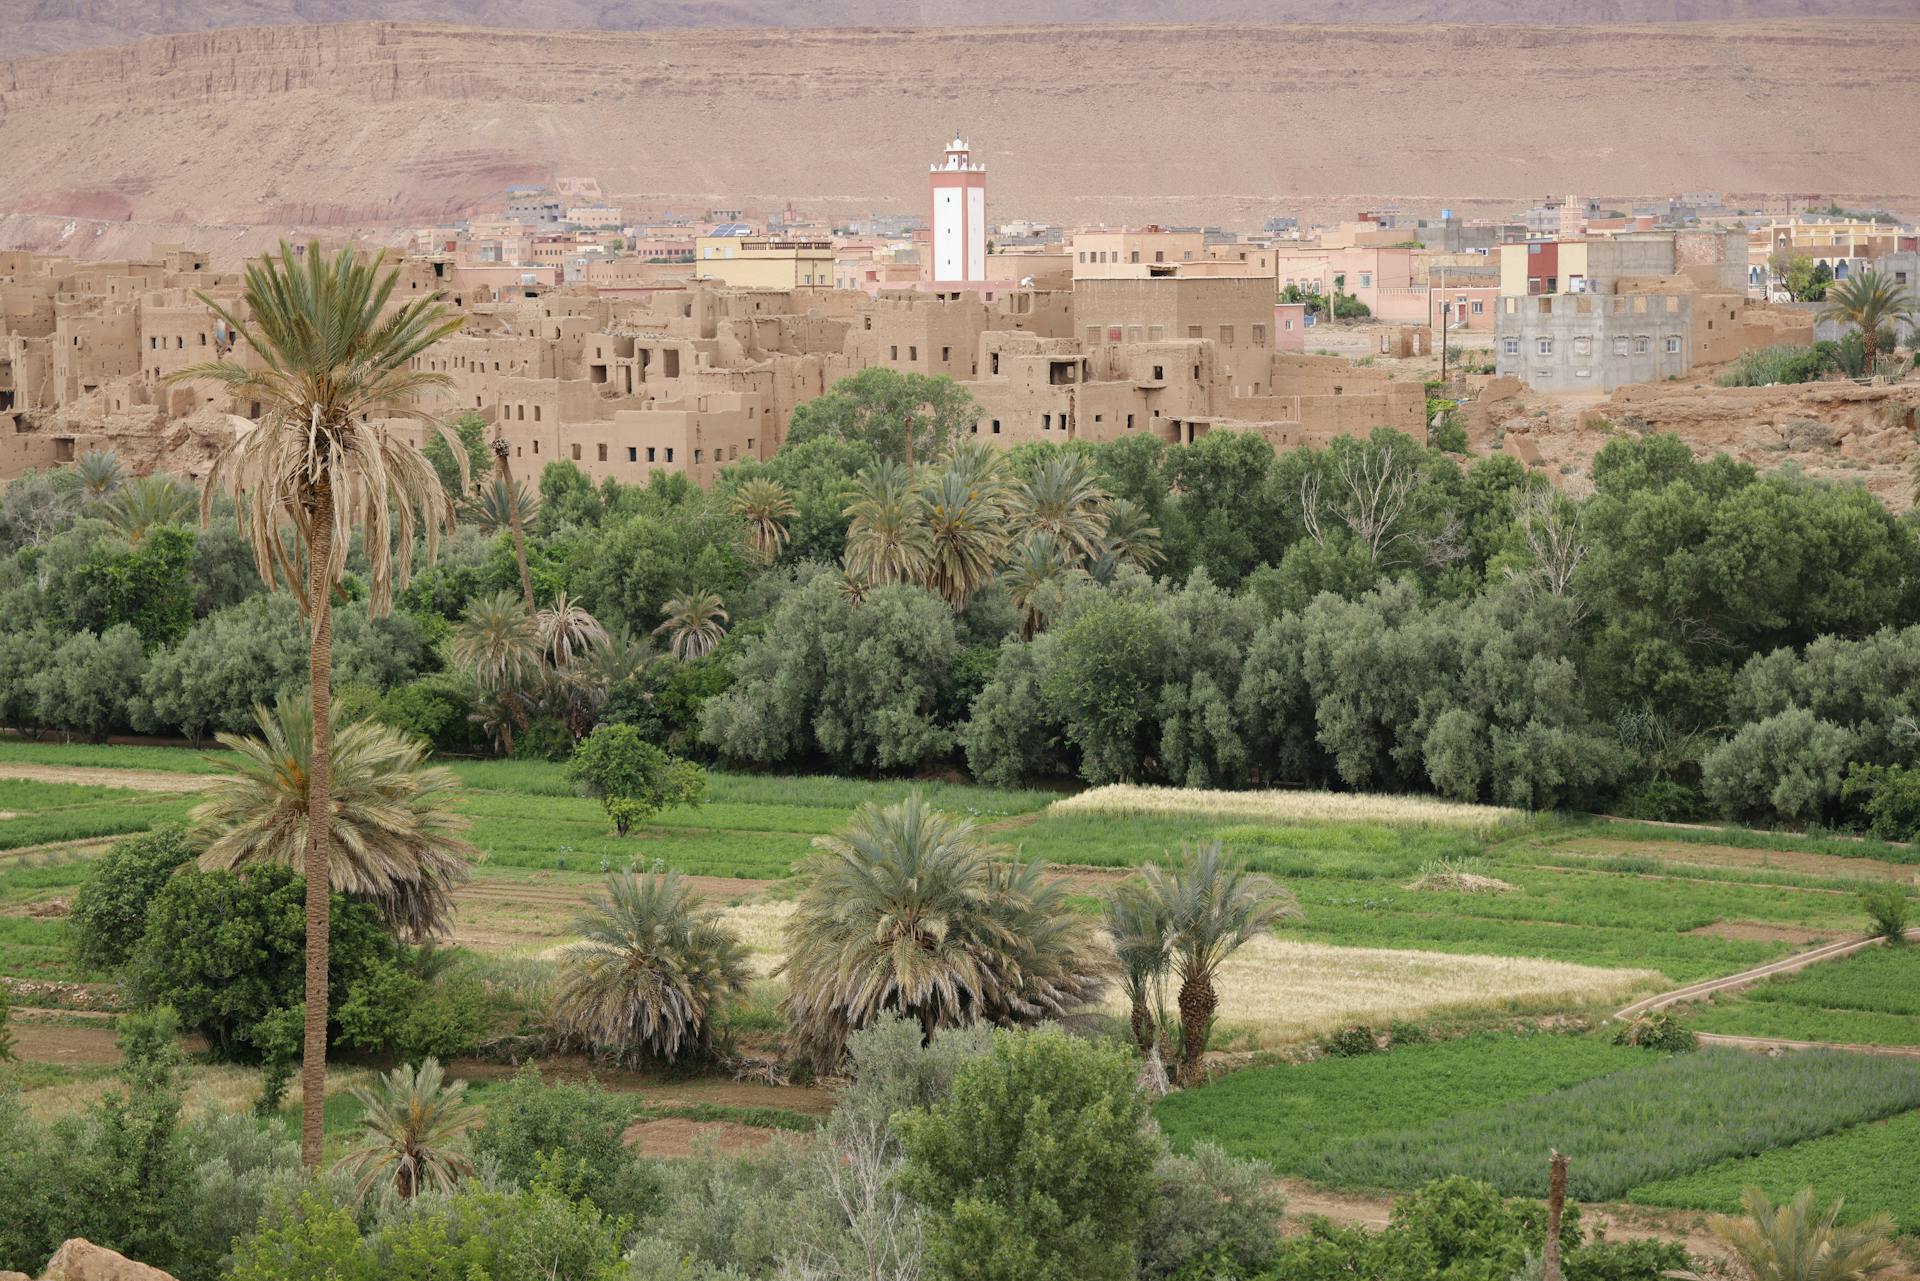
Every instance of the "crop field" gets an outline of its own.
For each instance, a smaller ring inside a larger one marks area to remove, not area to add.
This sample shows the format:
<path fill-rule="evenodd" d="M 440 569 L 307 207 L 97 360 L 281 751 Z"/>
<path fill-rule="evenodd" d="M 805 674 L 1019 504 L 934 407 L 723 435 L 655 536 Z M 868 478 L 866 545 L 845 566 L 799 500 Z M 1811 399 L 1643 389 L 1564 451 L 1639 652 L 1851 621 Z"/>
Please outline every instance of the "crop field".
<path fill-rule="evenodd" d="M 1870 1122 L 1759 1155 L 1726 1160 L 1688 1174 L 1640 1185 L 1626 1197 L 1635 1204 L 1735 1213 L 1742 1189 L 1758 1185 L 1777 1202 L 1786 1200 L 1801 1187 L 1811 1185 L 1823 1191 L 1845 1190 L 1845 1218 L 1852 1220 L 1885 1211 L 1894 1215 L 1901 1232 L 1920 1236 L 1920 1191 L 1914 1180 L 1915 1153 L 1920 1151 L 1920 1111 L 1911 1111 L 1885 1121 Z"/>
<path fill-rule="evenodd" d="M 1920 1062 L 1822 1050 L 1767 1057 L 1738 1050 L 1704 1049 L 1562 1089 L 1343 1144 L 1326 1153 L 1320 1175 L 1328 1181 L 1357 1186 L 1415 1186 L 1432 1178 L 1458 1173 L 1487 1181 L 1509 1195 L 1544 1196 L 1546 1172 L 1540 1154 L 1556 1148 L 1569 1156 L 1569 1193 L 1586 1200 L 1616 1200 L 1640 1184 L 1703 1168 L 1728 1158 L 1751 1155 L 1920 1107 Z"/>
<path fill-rule="evenodd" d="M 1833 1043 L 1920 1046 L 1920 948 L 1904 945 L 1877 947 L 1727 995 L 1721 995 L 1686 1012 L 1686 1021 L 1698 1031 Z"/>
<path fill-rule="evenodd" d="M 1091 789 L 1054 803 L 1057 812 L 1137 816 L 1197 816 L 1279 823 L 1327 823 L 1366 822 L 1397 826 L 1439 826 L 1483 832 L 1523 818 L 1521 810 L 1455 803 L 1424 797 L 1273 790 L 1240 792 L 1114 784 Z"/>

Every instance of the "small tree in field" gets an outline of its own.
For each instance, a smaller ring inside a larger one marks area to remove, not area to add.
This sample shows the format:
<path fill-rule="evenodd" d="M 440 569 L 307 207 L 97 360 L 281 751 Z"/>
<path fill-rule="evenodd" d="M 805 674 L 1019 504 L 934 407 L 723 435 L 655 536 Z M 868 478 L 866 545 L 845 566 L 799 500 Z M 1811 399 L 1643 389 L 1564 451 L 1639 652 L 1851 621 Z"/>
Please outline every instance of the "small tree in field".
<path fill-rule="evenodd" d="M 625 836 L 631 827 L 663 809 L 678 806 L 698 806 L 705 797 L 706 774 L 697 764 L 674 757 L 643 739 L 631 724 L 600 725 L 578 745 L 568 763 L 567 774 L 587 794 L 599 798 L 619 834 Z"/>
<path fill-rule="evenodd" d="M 948 1098 L 928 1112 L 900 1117 L 908 1160 L 899 1185 L 926 1210 L 928 1261 L 934 1274 L 963 1281 L 1119 1281 L 1136 1276 L 1136 1251 L 1154 1194 L 1154 1170 L 1162 1145 L 1145 1126 L 1147 1100 L 1135 1087 L 1136 1064 L 1125 1048 L 1082 1041 L 1054 1027 L 1033 1032 L 997 1034 L 991 1052 L 960 1067 Z"/>

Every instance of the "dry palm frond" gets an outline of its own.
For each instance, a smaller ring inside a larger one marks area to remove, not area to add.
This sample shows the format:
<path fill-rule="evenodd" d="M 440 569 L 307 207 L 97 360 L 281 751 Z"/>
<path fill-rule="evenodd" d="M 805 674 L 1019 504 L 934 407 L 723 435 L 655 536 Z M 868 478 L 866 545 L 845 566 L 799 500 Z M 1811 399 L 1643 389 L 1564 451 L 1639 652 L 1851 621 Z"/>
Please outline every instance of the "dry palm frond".
<path fill-rule="evenodd" d="M 455 1146 L 463 1132 L 480 1121 L 482 1109 L 464 1102 L 465 1082 L 446 1083 L 442 1066 L 430 1057 L 416 1066 L 403 1065 L 376 1079 L 374 1087 L 354 1087 L 353 1094 L 363 1104 L 364 1143 L 337 1162 L 336 1169 L 355 1176 L 356 1196 L 363 1200 L 376 1184 L 399 1199 L 409 1199 L 422 1191 L 451 1189 L 474 1169 L 472 1161 Z"/>
<path fill-rule="evenodd" d="M 576 600 L 562 592 L 557 594 L 552 607 L 539 611 L 537 618 L 539 642 L 547 662 L 557 669 L 569 666 L 575 658 L 606 642 L 609 638 L 605 627 Z"/>
<path fill-rule="evenodd" d="M 750 974 L 745 947 L 716 910 L 708 909 L 677 872 L 639 876 L 629 872 L 612 877 L 577 924 L 584 937 L 557 953 L 563 970 L 557 1005 L 560 1022 L 572 1036 L 620 1062 L 672 1061 L 710 1049 L 713 1021 L 722 1000 L 743 993 Z"/>
<path fill-rule="evenodd" d="M 417 939 L 448 932 L 454 910 L 452 891 L 468 880 L 480 852 L 457 835 L 468 824 L 444 806 L 458 782 L 448 769 L 425 765 L 425 748 L 406 734 L 373 722 L 346 722 L 335 712 L 332 743 L 332 842 L 329 880 L 334 890 L 374 902 L 393 931 Z M 203 870 L 237 870 L 256 863 L 277 863 L 302 872 L 308 832 L 307 785 L 311 765 L 312 720 L 304 701 L 283 700 L 273 709 L 255 707 L 260 737 L 218 734 L 219 741 L 237 755 L 237 772 L 217 779 L 191 814 L 197 830 L 209 841 L 199 863 Z"/>

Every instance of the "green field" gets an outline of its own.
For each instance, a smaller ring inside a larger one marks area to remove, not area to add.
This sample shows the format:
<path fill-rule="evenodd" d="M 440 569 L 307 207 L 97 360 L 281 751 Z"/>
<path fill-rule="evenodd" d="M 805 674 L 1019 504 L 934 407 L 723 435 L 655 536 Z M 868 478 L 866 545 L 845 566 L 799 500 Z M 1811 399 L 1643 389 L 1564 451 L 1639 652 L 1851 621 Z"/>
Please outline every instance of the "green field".
<path fill-rule="evenodd" d="M 1893 1214 L 1902 1233 L 1920 1235 L 1920 1184 L 1914 1177 L 1915 1154 L 1920 1151 L 1920 1111 L 1910 1111 L 1891 1119 L 1859 1125 L 1829 1135 L 1754 1156 L 1724 1161 L 1682 1176 L 1641 1185 L 1632 1190 L 1626 1199 L 1637 1204 L 1736 1213 L 1740 1195 L 1745 1187 L 1758 1186 L 1777 1202 L 1788 1200 L 1799 1188 L 1810 1185 L 1828 1197 L 1844 1191 L 1846 1202 L 1842 1217 L 1853 1220 L 1884 1211 Z"/>
<path fill-rule="evenodd" d="M 1575 1084 L 1645 1063 L 1644 1053 L 1590 1038 L 1541 1034 L 1533 1037 L 1483 1036 L 1403 1047 L 1386 1054 L 1322 1058 L 1310 1063 L 1245 1069 L 1207 1086 L 1170 1095 L 1155 1106 L 1156 1115 L 1175 1147 L 1185 1149 L 1201 1139 L 1215 1142 L 1234 1155 L 1268 1162 L 1280 1173 L 1307 1174 L 1320 1170 L 1326 1150 L 1351 1140 L 1534 1095 L 1544 1089 Z"/>
<path fill-rule="evenodd" d="M 1556 1148 L 1569 1157 L 1569 1193 L 1586 1200 L 1615 1200 L 1640 1184 L 1697 1170 L 1729 1158 L 1748 1156 L 1920 1107 L 1920 1061 L 1813 1050 L 1771 1058 L 1740 1050 L 1701 1049 L 1593 1080 L 1343 1144 L 1328 1151 L 1318 1174 L 1329 1181 L 1348 1185 L 1410 1187 L 1454 1173 L 1482 1179 L 1510 1195 L 1545 1195 L 1546 1168 L 1539 1155 Z"/>
<path fill-rule="evenodd" d="M 1920 1045 L 1920 947 L 1903 945 L 1872 948 L 1841 960 L 1825 963 L 1692 1008 L 1684 1017 L 1698 1031 L 1846 1044 Z"/>

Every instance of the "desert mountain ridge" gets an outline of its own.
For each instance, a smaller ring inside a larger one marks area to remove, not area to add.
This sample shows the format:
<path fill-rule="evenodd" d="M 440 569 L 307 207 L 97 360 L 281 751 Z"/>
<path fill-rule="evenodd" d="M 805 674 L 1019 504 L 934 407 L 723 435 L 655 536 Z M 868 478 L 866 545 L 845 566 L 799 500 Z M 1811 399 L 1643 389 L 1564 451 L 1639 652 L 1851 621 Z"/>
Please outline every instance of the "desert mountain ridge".
<path fill-rule="evenodd" d="M 387 21 L 451 23 L 489 28 L 628 31 L 692 28 L 789 28 L 922 27 L 1136 23 L 1495 23 L 1534 25 L 1744 21 L 1757 19 L 1912 17 L 1912 0 L 1597 0 L 1574 8 L 1561 0 L 807 0 L 799 5 L 786 0 L 547 0 L 532 4 L 507 0 L 240 0 L 0 0 L 0 30 L 7 31 L 6 52 L 25 54 L 109 45 L 147 36 L 226 28 Z"/>
<path fill-rule="evenodd" d="M 476 211 L 512 183 L 589 174 L 625 203 L 679 206 L 794 204 L 825 215 L 922 210 L 928 162 L 957 130 L 988 165 L 990 202 L 996 218 L 1255 224 L 1274 213 L 1340 213 L 1397 202 L 1408 210 L 1512 208 L 1547 193 L 1802 192 L 1920 207 L 1920 156 L 1864 125 L 1901 116 L 1920 57 L 1920 21 L 1858 20 L 1596 27 L 1108 24 L 1100 27 L 523 33 L 411 23 L 235 29 L 156 37 L 119 46 L 0 61 L 0 233 L 36 248 L 86 252 L 51 240 L 102 241 L 109 227 L 359 228 L 418 224 Z"/>

